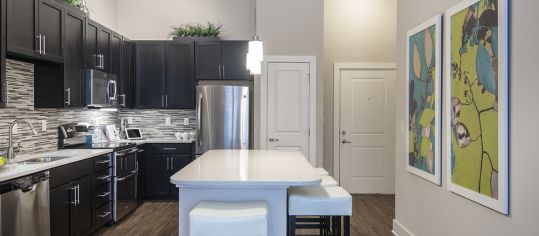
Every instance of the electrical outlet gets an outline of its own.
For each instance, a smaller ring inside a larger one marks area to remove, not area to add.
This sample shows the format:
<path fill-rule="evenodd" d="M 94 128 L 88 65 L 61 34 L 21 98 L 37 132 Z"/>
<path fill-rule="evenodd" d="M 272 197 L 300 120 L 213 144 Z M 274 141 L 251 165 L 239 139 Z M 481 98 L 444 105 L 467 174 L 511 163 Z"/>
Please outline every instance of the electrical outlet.
<path fill-rule="evenodd" d="M 133 123 L 133 117 L 127 117 L 127 123 L 130 125 L 134 124 Z"/>
<path fill-rule="evenodd" d="M 12 128 L 12 134 L 17 134 L 18 132 L 18 127 L 17 123 L 15 123 Z"/>
<path fill-rule="evenodd" d="M 184 118 L 183 121 L 183 125 L 188 126 L 189 124 L 189 118 Z"/>
<path fill-rule="evenodd" d="M 171 118 L 170 117 L 166 117 L 165 120 L 165 125 L 170 126 L 171 124 Z"/>
<path fill-rule="evenodd" d="M 47 130 L 47 121 L 46 120 L 42 120 L 41 123 L 41 130 L 44 132 L 48 131 Z"/>

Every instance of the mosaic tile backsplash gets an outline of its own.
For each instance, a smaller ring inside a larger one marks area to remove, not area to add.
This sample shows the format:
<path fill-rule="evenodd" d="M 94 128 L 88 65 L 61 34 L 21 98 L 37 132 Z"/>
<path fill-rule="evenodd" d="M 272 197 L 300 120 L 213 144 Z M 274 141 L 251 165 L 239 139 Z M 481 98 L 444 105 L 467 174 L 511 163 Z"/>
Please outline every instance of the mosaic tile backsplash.
<path fill-rule="evenodd" d="M 174 138 L 174 133 L 184 131 L 190 131 L 195 129 L 195 111 L 187 110 L 136 110 L 124 109 L 116 112 L 82 109 L 34 109 L 34 68 L 33 64 L 12 60 L 6 60 L 6 82 L 8 86 L 7 94 L 8 102 L 6 108 L 0 109 L 0 152 L 5 150 L 8 145 L 8 129 L 9 123 L 16 119 L 24 119 L 30 121 L 38 132 L 40 136 L 33 136 L 26 124 L 18 124 L 18 132 L 14 137 L 14 144 L 21 143 L 22 147 L 20 154 L 43 152 L 56 150 L 58 143 L 58 134 L 57 127 L 61 124 L 75 122 L 85 122 L 96 125 L 116 124 L 119 128 L 120 118 L 132 117 L 134 124 L 127 126 L 141 128 L 147 138 Z M 165 117 L 171 117 L 171 126 L 165 124 Z M 183 118 L 189 118 L 190 122 L 187 126 L 183 125 Z M 42 130 L 42 121 L 46 121 L 46 131 Z"/>

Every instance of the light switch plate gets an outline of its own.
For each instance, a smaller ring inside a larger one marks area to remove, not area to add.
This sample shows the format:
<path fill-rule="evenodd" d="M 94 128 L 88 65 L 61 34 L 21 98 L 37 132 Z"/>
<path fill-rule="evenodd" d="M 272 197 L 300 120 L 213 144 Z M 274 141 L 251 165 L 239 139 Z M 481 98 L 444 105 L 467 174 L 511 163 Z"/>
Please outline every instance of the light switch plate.
<path fill-rule="evenodd" d="M 48 131 L 47 130 L 47 121 L 46 120 L 42 120 L 41 123 L 41 130 L 44 132 Z"/>
<path fill-rule="evenodd" d="M 127 117 L 127 122 L 129 125 L 133 124 L 133 117 Z"/>
<path fill-rule="evenodd" d="M 170 126 L 171 124 L 171 118 L 170 117 L 166 117 L 165 120 L 165 125 Z"/>
<path fill-rule="evenodd" d="M 189 118 L 184 118 L 183 121 L 183 125 L 188 126 L 189 124 Z"/>

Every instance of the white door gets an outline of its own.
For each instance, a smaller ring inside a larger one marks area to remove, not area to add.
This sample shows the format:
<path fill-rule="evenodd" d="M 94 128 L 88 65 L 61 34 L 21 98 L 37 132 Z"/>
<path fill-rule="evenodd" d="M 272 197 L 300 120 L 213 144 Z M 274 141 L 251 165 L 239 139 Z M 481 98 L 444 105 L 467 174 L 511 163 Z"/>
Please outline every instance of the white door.
<path fill-rule="evenodd" d="M 392 88 L 396 75 L 394 70 L 341 70 L 340 85 L 340 170 L 340 184 L 352 193 L 375 193 L 394 194 L 394 157 L 393 149 L 394 143 L 394 102 Z"/>
<path fill-rule="evenodd" d="M 310 63 L 268 63 L 267 96 L 267 130 L 266 145 L 267 149 L 273 149 L 296 150 L 301 151 L 304 156 L 308 159 L 309 155 L 309 78 Z"/>

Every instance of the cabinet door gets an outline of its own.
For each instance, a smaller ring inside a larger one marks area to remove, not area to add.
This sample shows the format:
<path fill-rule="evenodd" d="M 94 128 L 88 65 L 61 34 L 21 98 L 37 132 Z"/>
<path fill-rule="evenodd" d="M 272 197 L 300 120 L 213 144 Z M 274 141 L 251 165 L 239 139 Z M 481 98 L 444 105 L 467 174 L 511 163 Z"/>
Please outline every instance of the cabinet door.
<path fill-rule="evenodd" d="M 79 188 L 78 196 L 79 200 L 77 205 L 73 207 L 73 213 L 71 222 L 72 232 L 73 235 L 80 235 L 88 233 L 92 228 L 93 217 L 92 212 L 93 190 L 92 179 L 92 175 L 90 175 L 85 177 L 74 182 Z"/>
<path fill-rule="evenodd" d="M 38 41 L 36 38 L 37 24 L 37 0 L 7 0 L 7 12 L 6 16 L 7 30 L 7 48 L 9 52 L 15 53 L 28 56 L 36 56 L 40 54 L 36 53 Z"/>
<path fill-rule="evenodd" d="M 146 180 L 147 186 L 147 196 L 151 198 L 160 199 L 168 198 L 170 195 L 170 155 L 150 154 L 147 158 Z"/>
<path fill-rule="evenodd" d="M 135 65 L 136 73 L 135 84 L 136 82 L 135 107 L 143 109 L 155 109 L 164 108 L 165 75 L 164 46 L 163 42 L 137 42 L 135 49 L 136 60 Z"/>
<path fill-rule="evenodd" d="M 166 54 L 165 58 L 166 64 L 166 99 L 165 104 L 168 109 L 195 109 L 195 96 L 194 61 L 194 42 L 168 42 L 166 45 Z"/>
<path fill-rule="evenodd" d="M 98 43 L 99 51 L 103 58 L 102 66 L 103 66 L 102 70 L 107 72 L 111 72 L 112 59 L 111 56 L 111 48 L 112 32 L 109 30 L 105 28 L 100 28 L 99 35 Z"/>
<path fill-rule="evenodd" d="M 138 171 L 137 188 L 137 194 L 138 204 L 141 205 L 146 197 L 146 168 L 147 164 L 146 159 L 146 155 L 145 146 L 139 146 L 139 151 L 137 154 Z"/>
<path fill-rule="evenodd" d="M 69 236 L 70 234 L 72 207 L 75 197 L 74 187 L 72 183 L 69 183 L 62 186 L 56 188 L 50 191 L 50 215 L 51 235 L 60 236 Z"/>
<path fill-rule="evenodd" d="M 248 42 L 244 41 L 226 41 L 222 43 L 222 56 L 223 66 L 222 71 L 223 75 L 223 79 L 228 80 L 250 80 L 251 78 L 250 71 L 246 69 L 246 55 L 248 52 Z"/>
<path fill-rule="evenodd" d="M 185 167 L 192 162 L 194 156 L 190 155 L 173 155 L 175 156 L 171 156 L 172 160 L 172 164 L 171 169 L 170 176 L 174 175 L 176 173 Z M 178 197 L 178 190 L 176 186 L 176 185 L 170 183 L 170 181 L 169 180 L 170 186 L 171 197 L 172 195 L 176 200 Z"/>
<path fill-rule="evenodd" d="M 42 35 L 42 58 L 53 61 L 59 62 L 63 62 L 63 48 L 62 44 L 63 38 L 62 36 L 63 32 L 63 16 L 64 8 L 58 3 L 52 0 L 39 0 L 39 10 L 38 33 Z"/>
<path fill-rule="evenodd" d="M 118 92 L 121 98 L 119 98 L 120 105 L 123 107 L 131 107 L 131 71 L 132 65 L 131 42 L 127 39 L 123 37 L 122 43 L 122 47 L 121 51 L 122 55 L 121 60 L 121 70 L 119 82 L 119 90 Z"/>
<path fill-rule="evenodd" d="M 64 87 L 65 91 L 64 100 L 64 107 L 84 107 L 83 92 L 83 80 L 84 56 L 84 42 L 85 16 L 72 12 L 67 11 L 65 19 L 64 60 Z"/>
<path fill-rule="evenodd" d="M 0 3 L 0 59 L 0 108 L 1 108 L 5 107 L 6 99 L 7 87 L 3 84 L 6 84 L 5 80 L 5 76 L 6 50 L 6 26 L 5 22 L 6 18 L 5 19 L 6 13 L 6 1 L 1 0 Z"/>
<path fill-rule="evenodd" d="M 196 42 L 196 79 L 199 80 L 215 80 L 222 79 L 222 75 L 221 52 L 221 42 Z"/>
<path fill-rule="evenodd" d="M 86 25 L 86 51 L 85 55 L 86 59 L 86 67 L 90 69 L 100 69 L 99 66 L 99 60 L 98 55 L 99 57 L 98 47 L 99 29 L 99 25 L 93 22 L 89 21 L 88 21 Z"/>

